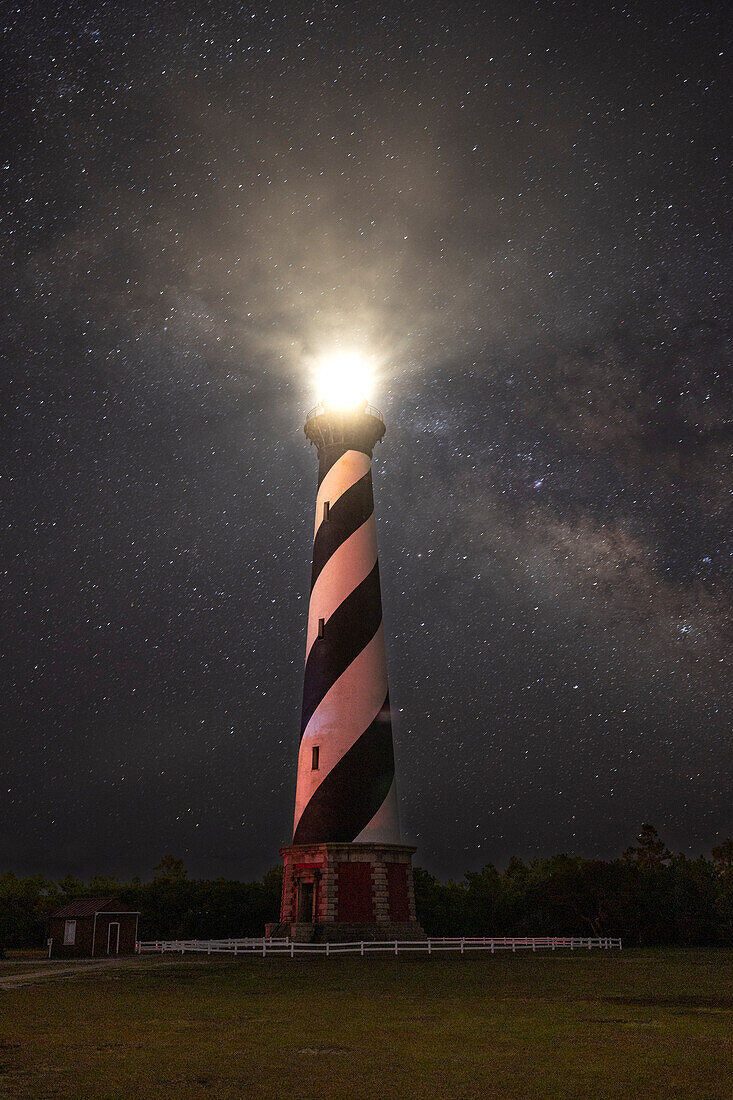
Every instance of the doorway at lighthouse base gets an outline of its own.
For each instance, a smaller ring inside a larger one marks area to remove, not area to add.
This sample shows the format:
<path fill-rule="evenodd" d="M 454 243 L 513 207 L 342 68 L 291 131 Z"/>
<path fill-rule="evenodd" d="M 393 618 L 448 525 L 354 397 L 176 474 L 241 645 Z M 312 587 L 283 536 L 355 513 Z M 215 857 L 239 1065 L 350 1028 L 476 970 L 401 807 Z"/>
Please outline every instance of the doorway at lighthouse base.
<path fill-rule="evenodd" d="M 368 940 L 400 940 L 423 939 L 425 935 L 416 918 L 411 858 L 416 849 L 408 846 L 387 844 L 324 843 L 286 847 L 279 851 L 284 861 L 284 869 L 280 925 L 271 927 L 272 934 L 287 934 L 294 940 L 317 942 L 341 942 Z"/>

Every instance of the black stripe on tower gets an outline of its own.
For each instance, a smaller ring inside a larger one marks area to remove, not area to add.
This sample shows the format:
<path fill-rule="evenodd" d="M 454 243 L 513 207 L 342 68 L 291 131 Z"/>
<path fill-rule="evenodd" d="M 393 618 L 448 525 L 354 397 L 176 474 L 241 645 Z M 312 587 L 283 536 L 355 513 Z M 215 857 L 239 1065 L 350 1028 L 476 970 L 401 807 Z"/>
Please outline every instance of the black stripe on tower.
<path fill-rule="evenodd" d="M 317 418 L 306 425 L 306 435 L 318 446 L 319 466 L 319 487 L 324 477 L 335 463 L 349 450 L 364 452 L 371 460 L 375 443 L 381 439 L 384 433 L 383 422 L 370 415 L 356 416 L 340 423 L 341 432 L 337 430 L 333 433 L 333 425 L 329 424 L 329 433 L 340 437 L 326 443 L 318 429 L 318 419 L 331 421 L 331 417 Z"/>
<path fill-rule="evenodd" d="M 378 561 L 369 574 L 346 598 L 325 624 L 324 635 L 314 641 L 306 662 L 301 723 L 301 738 L 314 713 L 328 692 L 375 635 L 382 621 L 382 613 Z"/>
<path fill-rule="evenodd" d="M 372 514 L 374 510 L 371 469 L 337 499 L 329 509 L 328 522 L 320 524 L 314 541 L 311 586 L 311 592 L 318 577 L 331 556 L 347 538 L 360 528 Z"/>
<path fill-rule="evenodd" d="M 298 823 L 293 840 L 294 845 L 327 841 L 351 843 L 369 823 L 382 805 L 389 791 L 394 778 L 395 770 L 389 699 L 388 693 L 383 707 L 367 729 L 331 770 L 310 799 Z"/>

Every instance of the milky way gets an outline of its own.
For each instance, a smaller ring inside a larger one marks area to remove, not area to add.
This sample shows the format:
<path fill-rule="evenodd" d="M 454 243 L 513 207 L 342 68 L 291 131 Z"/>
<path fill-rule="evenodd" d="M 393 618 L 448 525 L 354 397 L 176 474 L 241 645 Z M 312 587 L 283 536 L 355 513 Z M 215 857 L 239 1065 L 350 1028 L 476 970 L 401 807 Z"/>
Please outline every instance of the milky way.
<path fill-rule="evenodd" d="M 32 4 L 5 14 L 4 303 L 2 477 L 5 522 L 0 871 L 148 874 L 165 851 L 183 857 L 193 874 L 250 877 L 274 864 L 291 831 L 317 460 L 301 432 L 319 353 L 344 345 L 361 349 L 379 366 L 372 400 L 384 411 L 388 433 L 375 454 L 375 489 L 401 814 L 405 836 L 420 846 L 416 861 L 442 874 L 560 851 L 607 857 L 622 850 L 646 819 L 682 851 L 706 850 L 730 830 L 730 489 L 728 452 L 731 400 L 725 293 L 722 4 L 513 4 L 486 6 Z"/>

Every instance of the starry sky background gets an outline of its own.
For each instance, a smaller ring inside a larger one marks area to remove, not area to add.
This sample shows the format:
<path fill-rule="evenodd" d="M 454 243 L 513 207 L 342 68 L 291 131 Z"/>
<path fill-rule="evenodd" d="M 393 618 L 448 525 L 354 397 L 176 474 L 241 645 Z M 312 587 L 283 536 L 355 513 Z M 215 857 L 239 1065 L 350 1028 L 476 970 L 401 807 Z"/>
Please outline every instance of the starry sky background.
<path fill-rule="evenodd" d="M 5 518 L 0 870 L 148 875 L 165 851 L 183 857 L 193 875 L 251 878 L 273 865 L 291 834 L 317 460 L 302 434 L 318 354 L 340 344 L 359 347 L 380 366 L 372 397 L 389 426 L 373 462 L 402 822 L 420 864 L 442 875 L 562 851 L 606 858 L 620 852 L 648 819 L 676 849 L 706 851 L 730 830 L 730 446 L 731 397 L 725 300 L 724 3 L 386 4 L 46 3 L 8 8 L 4 16 L 4 280 L 2 480 Z"/>

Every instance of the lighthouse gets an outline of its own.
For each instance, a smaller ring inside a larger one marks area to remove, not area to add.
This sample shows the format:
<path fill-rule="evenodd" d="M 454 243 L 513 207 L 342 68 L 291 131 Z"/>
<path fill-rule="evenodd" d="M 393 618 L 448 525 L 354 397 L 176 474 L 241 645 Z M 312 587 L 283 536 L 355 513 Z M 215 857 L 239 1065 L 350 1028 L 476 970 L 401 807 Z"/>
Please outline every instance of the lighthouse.
<path fill-rule="evenodd" d="M 280 927 L 297 940 L 332 941 L 350 939 L 423 938 L 416 920 L 411 862 L 415 848 L 402 844 L 399 821 L 371 465 L 373 450 L 386 433 L 383 416 L 362 397 L 349 392 L 327 397 L 307 415 L 305 433 L 318 455 L 318 475 L 292 844 L 282 849 L 284 869 Z"/>

